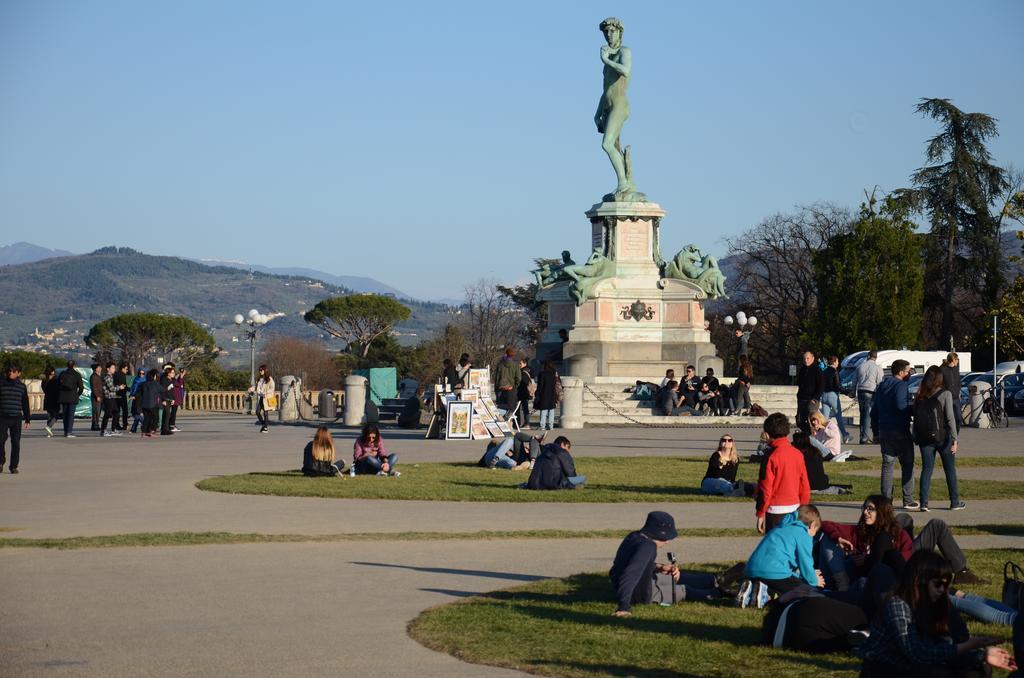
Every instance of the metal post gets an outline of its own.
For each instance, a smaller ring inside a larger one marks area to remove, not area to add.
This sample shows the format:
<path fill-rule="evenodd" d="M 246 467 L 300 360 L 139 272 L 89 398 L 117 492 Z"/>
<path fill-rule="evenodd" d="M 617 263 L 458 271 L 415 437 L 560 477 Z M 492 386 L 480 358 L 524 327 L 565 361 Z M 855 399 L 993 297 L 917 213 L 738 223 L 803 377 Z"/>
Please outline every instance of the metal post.
<path fill-rule="evenodd" d="M 992 381 L 993 385 L 993 397 L 996 393 L 997 381 L 998 380 L 997 367 L 998 366 L 997 351 L 998 315 L 993 315 L 993 377 Z M 1005 407 L 1004 394 L 1000 394 L 1000 406 Z"/>
<path fill-rule="evenodd" d="M 256 333 L 254 324 L 250 323 L 250 329 L 248 333 L 250 341 L 250 386 L 255 387 L 255 351 L 254 347 L 255 343 Z"/>

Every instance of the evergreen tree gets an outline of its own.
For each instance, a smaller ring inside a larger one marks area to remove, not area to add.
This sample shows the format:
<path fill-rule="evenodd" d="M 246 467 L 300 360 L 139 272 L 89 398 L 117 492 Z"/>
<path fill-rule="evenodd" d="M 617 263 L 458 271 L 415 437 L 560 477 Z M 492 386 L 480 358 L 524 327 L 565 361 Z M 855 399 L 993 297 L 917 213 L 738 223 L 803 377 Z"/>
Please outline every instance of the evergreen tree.
<path fill-rule="evenodd" d="M 991 213 L 989 206 L 1007 184 L 1004 170 L 992 164 L 985 141 L 998 135 L 997 119 L 982 113 L 964 113 L 947 99 L 925 98 L 917 105 L 916 112 L 941 122 L 942 130 L 927 143 L 926 164 L 912 175 L 913 188 L 897 191 L 898 197 L 908 205 L 926 212 L 931 224 L 926 260 L 929 266 L 929 278 L 933 275 L 941 279 L 941 295 L 928 303 L 941 307 L 941 322 L 937 338 L 943 343 L 956 333 L 954 315 L 956 294 L 959 287 L 966 287 L 980 296 L 981 308 L 989 308 L 994 305 L 1003 286 L 999 246 L 999 222 Z"/>
<path fill-rule="evenodd" d="M 880 213 L 875 211 L 875 200 L 873 196 L 862 206 L 860 217 L 849 232 L 832 237 L 824 249 L 814 254 L 813 260 L 818 299 L 816 316 L 810 326 L 808 340 L 820 349 L 841 355 L 861 350 L 915 345 L 922 321 L 923 279 L 920 236 L 915 233 L 915 225 L 907 219 L 906 208 L 891 198 L 884 199 Z"/>

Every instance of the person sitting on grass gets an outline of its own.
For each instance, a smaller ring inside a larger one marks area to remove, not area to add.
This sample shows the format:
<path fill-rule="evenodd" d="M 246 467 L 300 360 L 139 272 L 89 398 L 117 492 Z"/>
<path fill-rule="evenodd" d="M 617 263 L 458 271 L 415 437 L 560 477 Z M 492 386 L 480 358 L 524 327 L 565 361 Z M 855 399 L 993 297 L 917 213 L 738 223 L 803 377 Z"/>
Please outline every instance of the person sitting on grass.
<path fill-rule="evenodd" d="M 327 426 L 321 426 L 317 430 L 312 441 L 306 444 L 303 453 L 303 462 L 302 471 L 303 475 L 308 477 L 329 476 L 341 476 L 341 472 L 344 468 L 344 461 L 335 459 L 335 449 L 332 437 Z"/>
<path fill-rule="evenodd" d="M 796 510 L 799 506 L 810 502 L 810 489 L 802 453 L 789 443 L 790 422 L 785 414 L 773 413 L 765 419 L 763 427 L 769 438 L 770 453 L 762 459 L 755 507 L 756 513 L 756 529 L 762 534 L 779 524 L 784 516 Z"/>
<path fill-rule="evenodd" d="M 536 461 L 525 488 L 535 490 L 583 489 L 587 476 L 577 474 L 573 459 L 570 453 L 572 443 L 564 436 L 558 436 L 553 443 L 545 446 Z"/>
<path fill-rule="evenodd" d="M 354 444 L 353 464 L 356 474 L 400 476 L 400 472 L 394 469 L 397 462 L 398 454 L 388 453 L 381 438 L 379 428 L 374 424 L 370 423 L 365 425 Z"/>
<path fill-rule="evenodd" d="M 705 475 L 701 483 L 700 493 L 724 496 L 754 496 L 755 484 L 735 480 L 740 461 L 736 451 L 733 436 L 726 434 L 720 438 L 718 449 L 711 455 Z"/>
<path fill-rule="evenodd" d="M 423 404 L 422 400 L 425 392 L 425 387 L 421 385 L 417 387 L 415 393 L 406 400 L 402 410 L 398 416 L 397 421 L 399 427 L 405 429 L 416 429 L 420 427 L 421 421 L 421 413 Z"/>
<path fill-rule="evenodd" d="M 851 451 L 842 452 L 841 447 L 841 434 L 834 418 L 830 419 L 826 417 L 820 412 L 815 411 L 810 414 L 809 421 L 811 429 L 810 444 L 817 449 L 824 461 L 829 462 L 844 462 L 852 455 Z"/>
<path fill-rule="evenodd" d="M 865 500 L 858 523 L 853 525 L 824 521 L 822 530 L 824 534 L 818 549 L 823 571 L 836 590 L 845 590 L 850 586 L 857 587 L 859 578 L 866 577 L 877 564 L 884 563 L 898 576 L 907 560 L 918 550 L 939 550 L 955 567 L 954 583 L 963 584 L 984 583 L 969 567 L 964 553 L 955 540 L 947 524 L 939 519 L 929 521 L 915 538 L 913 531 L 913 522 L 907 513 L 896 516 L 891 499 L 878 495 L 871 495 Z"/>
<path fill-rule="evenodd" d="M 906 564 L 893 590 L 873 624 L 868 638 L 856 651 L 864 661 L 860 676 L 868 678 L 881 678 L 911 676 L 950 677 L 990 675 L 992 667 L 1013 671 L 1016 667 L 1013 657 L 1002 648 L 992 647 L 999 640 L 983 637 L 971 638 L 961 619 L 951 608 L 948 592 L 953 579 L 953 569 L 949 562 L 933 551 L 922 550 L 915 553 Z"/>
<path fill-rule="evenodd" d="M 678 536 L 673 517 L 666 512 L 654 511 L 649 513 L 642 528 L 627 535 L 618 548 L 609 575 L 618 604 L 614 616 L 622 617 L 630 615 L 633 604 L 668 603 L 726 597 L 730 594 L 722 589 L 737 578 L 743 569 L 736 565 L 719 578 L 711 574 L 686 574 L 681 572 L 675 562 L 667 564 L 656 564 L 657 549 Z"/>
<path fill-rule="evenodd" d="M 830 483 L 829 477 L 825 472 L 820 452 L 812 445 L 810 436 L 803 431 L 795 430 L 792 437 L 792 444 L 803 454 L 810 489 L 812 493 L 821 494 L 839 495 L 852 493 L 852 485 L 834 485 Z"/>
<path fill-rule="evenodd" d="M 820 572 L 815 569 L 812 552 L 814 538 L 821 526 L 820 512 L 813 504 L 800 505 L 795 512 L 785 515 L 779 525 L 767 533 L 758 545 L 747 562 L 745 573 L 748 579 L 741 588 L 739 601 L 742 607 L 746 607 L 752 603 L 754 579 L 760 583 L 757 595 L 757 607 L 762 608 L 767 601 L 767 591 L 783 594 L 806 583 L 810 587 L 823 587 L 825 582 Z"/>
<path fill-rule="evenodd" d="M 544 437 L 544 432 L 539 436 L 534 436 L 520 431 L 512 435 L 492 439 L 478 465 L 491 469 L 526 470 L 531 468 L 531 463 L 539 457 Z"/>

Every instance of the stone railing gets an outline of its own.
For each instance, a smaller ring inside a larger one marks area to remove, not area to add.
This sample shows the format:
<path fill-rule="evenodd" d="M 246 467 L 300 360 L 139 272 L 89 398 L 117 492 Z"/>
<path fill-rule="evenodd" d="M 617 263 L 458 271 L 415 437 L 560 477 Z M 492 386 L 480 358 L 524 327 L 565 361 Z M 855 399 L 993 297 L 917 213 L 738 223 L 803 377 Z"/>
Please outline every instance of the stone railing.
<path fill-rule="evenodd" d="M 198 412 L 248 412 L 248 393 L 244 391 L 187 391 L 183 410 Z M 302 396 L 305 401 L 315 408 L 318 404 L 320 391 L 303 391 Z M 343 405 L 343 392 L 339 390 L 334 392 L 335 401 L 339 408 Z M 281 393 L 277 392 L 280 401 Z"/>

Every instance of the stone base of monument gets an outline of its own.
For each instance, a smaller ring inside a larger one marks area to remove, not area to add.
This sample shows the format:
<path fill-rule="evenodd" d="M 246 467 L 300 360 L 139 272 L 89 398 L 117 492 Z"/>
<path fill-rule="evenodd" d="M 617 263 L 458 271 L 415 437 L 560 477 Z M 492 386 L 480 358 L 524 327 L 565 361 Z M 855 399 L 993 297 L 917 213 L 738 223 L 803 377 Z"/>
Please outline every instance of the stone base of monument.
<path fill-rule="evenodd" d="M 559 345 L 558 330 L 568 330 L 569 342 L 563 345 L 563 358 L 571 365 L 569 372 L 591 383 L 595 377 L 662 378 L 668 368 L 679 370 L 687 364 L 694 364 L 702 376 L 706 367 L 714 367 L 716 374 L 722 375 L 722 365 L 704 322 L 703 302 L 708 293 L 695 281 L 663 276 L 666 264 L 661 256 L 659 244 L 660 222 L 665 213 L 658 204 L 649 202 L 603 202 L 585 212 L 591 223 L 591 242 L 593 250 L 586 264 L 566 266 L 560 278 L 540 289 L 537 298 L 548 303 L 548 323 L 541 337 L 539 353 L 543 358 L 548 347 Z"/>

